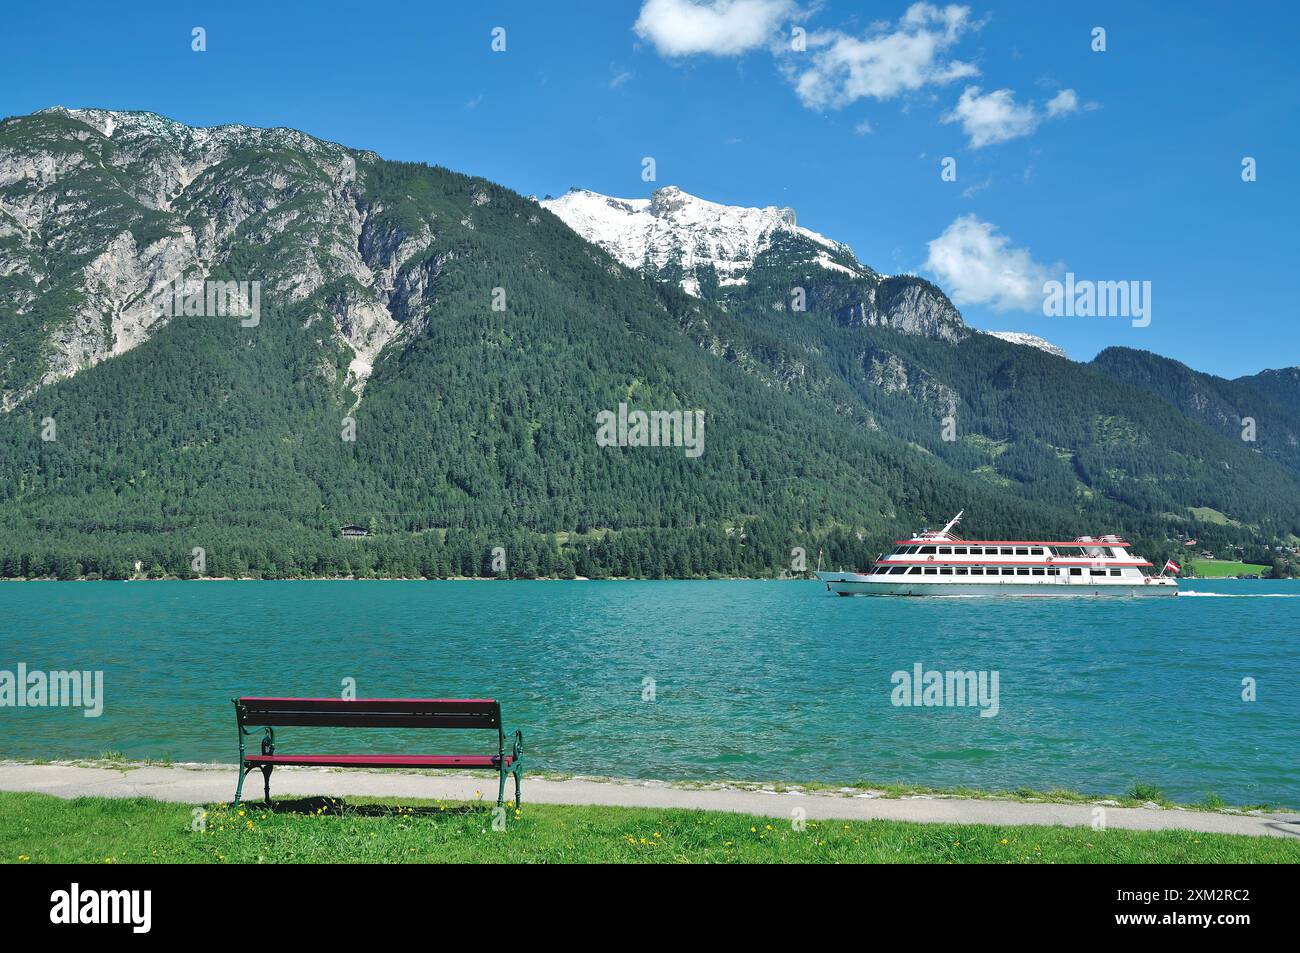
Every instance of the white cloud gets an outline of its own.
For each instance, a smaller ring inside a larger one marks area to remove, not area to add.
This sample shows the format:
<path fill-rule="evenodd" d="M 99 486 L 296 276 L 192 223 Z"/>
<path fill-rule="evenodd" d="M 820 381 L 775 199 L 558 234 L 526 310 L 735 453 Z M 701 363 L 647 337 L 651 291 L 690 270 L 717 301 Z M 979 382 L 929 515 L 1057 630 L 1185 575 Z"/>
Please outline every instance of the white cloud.
<path fill-rule="evenodd" d="M 872 134 L 874 130 L 869 121 L 864 119 L 854 126 L 854 131 L 858 136 Z"/>
<path fill-rule="evenodd" d="M 1046 105 L 1047 116 L 1053 118 L 1070 114 L 1078 110 L 1079 106 L 1077 94 L 1073 89 L 1064 89 L 1057 93 Z"/>
<path fill-rule="evenodd" d="M 629 71 L 619 71 L 610 80 L 608 84 L 610 89 L 616 89 L 633 78 L 633 74 Z"/>
<path fill-rule="evenodd" d="M 1033 132 L 1042 119 L 1031 105 L 1016 104 L 1012 89 L 999 89 L 984 95 L 978 86 L 967 86 L 954 109 L 943 117 L 943 123 L 960 122 L 973 149 L 1027 135 Z"/>
<path fill-rule="evenodd" d="M 720 56 L 737 55 L 764 45 L 770 40 L 782 18 L 796 9 L 792 0 L 645 0 L 634 28 L 637 35 L 653 44 L 660 54 L 673 57 L 705 53 Z"/>
<path fill-rule="evenodd" d="M 1034 261 L 1029 251 L 1012 245 L 1008 237 L 999 233 L 997 227 L 970 214 L 955 219 L 938 238 L 928 243 L 929 253 L 924 268 L 936 277 L 940 285 L 958 305 L 977 304 L 988 305 L 997 310 L 1041 310 L 1043 303 L 1043 283 L 1065 268 L 1060 263 L 1050 268 Z"/>
<path fill-rule="evenodd" d="M 1034 132 L 1044 119 L 1059 118 L 1078 111 L 1078 97 L 1073 89 L 1060 90 L 1041 110 L 1030 103 L 1016 103 L 1014 90 L 1004 88 L 985 93 L 977 86 L 968 86 L 963 91 L 955 107 L 941 119 L 945 123 L 960 122 L 972 148 L 978 148 L 1029 135 Z"/>
<path fill-rule="evenodd" d="M 807 37 L 811 66 L 800 71 L 797 65 L 789 65 L 797 94 L 804 105 L 815 109 L 840 108 L 865 97 L 884 101 L 905 92 L 978 74 L 976 66 L 955 60 L 943 61 L 941 54 L 979 24 L 972 23 L 968 6 L 949 5 L 941 8 L 928 3 L 914 3 L 895 25 L 879 25 L 861 39 L 839 31 L 820 31 Z"/>

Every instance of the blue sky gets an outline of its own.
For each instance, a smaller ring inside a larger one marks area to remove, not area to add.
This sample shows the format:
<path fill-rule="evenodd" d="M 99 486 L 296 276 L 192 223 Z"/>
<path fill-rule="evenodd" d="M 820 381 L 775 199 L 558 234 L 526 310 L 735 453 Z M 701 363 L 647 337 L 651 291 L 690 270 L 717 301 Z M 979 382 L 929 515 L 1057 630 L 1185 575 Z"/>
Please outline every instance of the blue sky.
<path fill-rule="evenodd" d="M 1211 2 L 1057 4 L 992 2 L 945 5 L 747 0 L 477 4 L 464 11 L 447 3 L 136 3 L 9 3 L 0 37 L 0 114 L 19 114 L 54 105 L 152 110 L 190 124 L 286 125 L 392 158 L 428 162 L 487 177 L 527 194 L 560 194 L 572 184 L 620 196 L 642 196 L 667 183 L 721 203 L 794 206 L 801 224 L 852 245 L 861 260 L 883 272 L 915 271 L 938 281 L 975 327 L 1038 333 L 1084 361 L 1111 344 L 1150 349 L 1226 377 L 1300 363 L 1296 159 L 1300 152 L 1300 13 L 1293 3 L 1258 3 L 1242 9 Z M 1151 281 L 1151 323 L 1136 328 L 1128 318 L 1044 317 L 1040 282 L 1069 270 L 1080 280 Z M 640 179 L 644 156 L 656 159 L 657 183 Z M 1245 156 L 1257 160 L 1257 181 L 1241 181 Z M 206 29 L 206 52 L 190 49 L 195 26 Z M 943 158 L 956 159 L 956 182 L 940 178 Z M 505 52 L 491 50 L 493 27 L 505 28 Z M 794 26 L 806 30 L 806 49 L 791 50 Z M 1092 50 L 1097 26 L 1105 28 L 1106 51 Z"/>

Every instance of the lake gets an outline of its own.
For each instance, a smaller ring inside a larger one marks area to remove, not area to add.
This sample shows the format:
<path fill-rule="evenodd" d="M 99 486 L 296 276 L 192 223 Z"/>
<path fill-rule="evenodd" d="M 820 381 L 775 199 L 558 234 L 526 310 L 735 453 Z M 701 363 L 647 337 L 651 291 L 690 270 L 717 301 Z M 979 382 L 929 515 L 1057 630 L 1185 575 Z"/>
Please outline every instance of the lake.
<path fill-rule="evenodd" d="M 816 582 L 710 581 L 472 582 L 44 582 L 0 584 L 0 670 L 103 670 L 104 711 L 94 719 L 73 708 L 0 708 L 0 757 L 65 758 L 117 751 L 129 758 L 232 762 L 238 759 L 231 697 L 241 695 L 339 696 L 350 678 L 359 697 L 496 697 L 510 726 L 524 729 L 530 770 L 661 779 L 909 782 L 938 786 L 1064 788 L 1114 795 L 1146 782 L 1175 800 L 1196 801 L 1213 792 L 1229 803 L 1300 805 L 1300 677 L 1300 582 L 1193 580 L 1177 599 L 837 599 Z M 280 751 L 485 751 L 495 740 L 461 731 L 452 740 L 405 732 L 281 730 Z M 922 670 L 997 672 L 996 715 L 982 717 L 980 706 L 898 706 L 894 672 L 911 672 Z M 1243 701 L 1243 679 L 1254 679 L 1256 701 Z"/>

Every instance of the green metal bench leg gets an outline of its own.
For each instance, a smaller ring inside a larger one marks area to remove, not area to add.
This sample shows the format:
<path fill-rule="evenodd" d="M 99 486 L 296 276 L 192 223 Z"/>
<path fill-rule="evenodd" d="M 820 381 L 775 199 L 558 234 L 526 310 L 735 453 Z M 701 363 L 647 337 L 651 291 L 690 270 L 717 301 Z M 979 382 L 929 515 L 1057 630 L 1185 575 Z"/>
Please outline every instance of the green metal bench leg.
<path fill-rule="evenodd" d="M 521 803 L 521 794 L 520 785 L 522 773 L 523 753 L 523 739 L 521 730 L 516 730 L 514 734 L 511 765 L 515 783 L 515 809 L 519 810 Z"/>
<path fill-rule="evenodd" d="M 242 791 L 248 770 L 244 765 L 241 758 L 241 763 L 239 767 L 239 776 L 233 806 L 237 808 L 240 803 L 242 795 Z"/>
<path fill-rule="evenodd" d="M 498 808 L 504 805 L 504 794 L 507 775 L 507 771 L 502 764 L 499 774 L 499 788 L 497 804 Z"/>

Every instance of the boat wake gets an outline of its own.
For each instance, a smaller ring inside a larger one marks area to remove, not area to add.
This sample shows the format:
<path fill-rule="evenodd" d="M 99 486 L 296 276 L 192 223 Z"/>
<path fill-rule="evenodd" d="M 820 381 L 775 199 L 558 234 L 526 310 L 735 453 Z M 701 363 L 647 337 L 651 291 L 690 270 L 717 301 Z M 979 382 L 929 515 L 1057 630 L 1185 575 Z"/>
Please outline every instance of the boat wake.
<path fill-rule="evenodd" d="M 1196 597 L 1207 598 L 1226 598 L 1230 599 L 1253 598 L 1300 598 L 1300 593 L 1225 593 L 1189 591 L 1183 590 L 1178 593 L 1178 598 Z"/>

